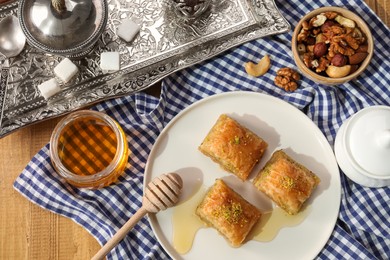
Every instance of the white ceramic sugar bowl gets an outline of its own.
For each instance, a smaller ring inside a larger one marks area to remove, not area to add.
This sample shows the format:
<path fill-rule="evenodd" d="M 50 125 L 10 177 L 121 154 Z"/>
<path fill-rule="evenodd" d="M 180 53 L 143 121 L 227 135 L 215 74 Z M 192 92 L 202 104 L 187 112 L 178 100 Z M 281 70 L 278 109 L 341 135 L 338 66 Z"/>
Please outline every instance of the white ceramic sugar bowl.
<path fill-rule="evenodd" d="M 336 158 L 341 169 L 351 180 L 361 185 L 368 187 L 382 187 L 390 185 L 390 106 L 372 106 L 361 110 L 349 118 L 340 128 L 337 134 L 334 147 Z"/>

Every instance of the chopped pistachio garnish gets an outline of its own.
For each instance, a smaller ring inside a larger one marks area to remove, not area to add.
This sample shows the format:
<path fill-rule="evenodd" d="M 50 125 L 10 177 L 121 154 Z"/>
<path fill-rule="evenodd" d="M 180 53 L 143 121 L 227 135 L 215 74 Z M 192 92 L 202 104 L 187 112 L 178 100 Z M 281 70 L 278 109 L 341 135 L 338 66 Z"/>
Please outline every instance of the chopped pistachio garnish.
<path fill-rule="evenodd" d="M 234 139 L 234 143 L 236 144 L 240 144 L 240 137 L 239 136 L 235 136 Z"/>
<path fill-rule="evenodd" d="M 214 216 L 218 217 L 222 217 L 227 221 L 230 223 L 234 224 L 238 224 L 242 218 L 243 211 L 240 203 L 232 202 L 231 204 L 227 205 L 223 205 L 213 211 Z"/>
<path fill-rule="evenodd" d="M 290 190 L 294 187 L 295 183 L 294 179 L 288 176 L 283 176 L 281 180 L 281 184 L 283 188 Z"/>

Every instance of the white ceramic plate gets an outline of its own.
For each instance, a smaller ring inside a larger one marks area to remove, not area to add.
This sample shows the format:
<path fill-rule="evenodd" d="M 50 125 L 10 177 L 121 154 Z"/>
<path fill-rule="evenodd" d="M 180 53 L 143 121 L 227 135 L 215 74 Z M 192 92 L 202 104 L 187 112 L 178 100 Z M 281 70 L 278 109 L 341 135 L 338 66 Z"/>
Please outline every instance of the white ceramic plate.
<path fill-rule="evenodd" d="M 282 228 L 274 239 L 268 242 L 249 241 L 239 248 L 232 248 L 213 228 L 206 228 L 199 230 L 195 237 L 193 245 L 190 251 L 183 255 L 178 254 L 172 244 L 172 223 L 173 207 L 154 215 L 150 213 L 149 218 L 153 230 L 157 238 L 167 252 L 175 259 L 313 259 L 321 250 L 328 240 L 334 228 L 338 216 L 341 196 L 341 187 L 338 167 L 332 150 L 327 140 L 315 124 L 303 113 L 291 105 L 275 97 L 253 92 L 240 92 L 218 94 L 204 99 L 191 105 L 176 116 L 165 128 L 156 142 L 149 157 L 145 172 L 145 183 L 149 183 L 152 179 L 164 173 L 175 172 L 182 176 L 184 183 L 183 193 L 191 193 L 192 186 L 199 186 L 199 180 L 204 187 L 209 187 L 214 183 L 216 178 L 225 178 L 232 175 L 224 171 L 220 167 L 198 151 L 198 147 L 220 114 L 224 113 L 232 117 L 267 141 L 269 145 L 263 158 L 251 174 L 251 179 L 270 157 L 273 152 L 278 149 L 284 149 L 292 157 L 320 176 L 321 182 L 307 203 L 310 211 L 303 221 L 298 226 Z M 270 204 L 269 199 L 260 196 L 260 206 Z M 248 198 L 249 202 L 254 198 Z"/>

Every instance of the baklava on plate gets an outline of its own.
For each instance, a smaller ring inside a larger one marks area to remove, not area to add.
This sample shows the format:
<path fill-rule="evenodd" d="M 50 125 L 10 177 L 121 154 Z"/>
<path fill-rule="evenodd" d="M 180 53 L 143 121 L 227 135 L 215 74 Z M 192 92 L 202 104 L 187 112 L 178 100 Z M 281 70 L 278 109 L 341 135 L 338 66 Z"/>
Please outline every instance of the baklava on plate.
<path fill-rule="evenodd" d="M 293 215 L 297 214 L 300 210 L 303 204 L 311 195 L 313 191 L 321 181 L 316 175 L 301 164 L 297 162 L 289 156 L 282 150 L 279 150 L 273 153 L 270 159 L 252 182 L 257 188 L 257 189 L 263 192 L 270 198 L 280 207 L 290 214 Z"/>
<path fill-rule="evenodd" d="M 214 184 L 209 190 L 197 208 L 196 213 L 205 224 L 214 228 L 222 234 L 233 247 L 239 247 L 244 243 L 248 234 L 261 217 L 261 212 L 232 189 L 221 179 L 217 179 Z"/>
<path fill-rule="evenodd" d="M 259 161 L 262 157 L 268 145 L 265 141 L 250 130 L 225 114 L 221 114 L 199 147 L 199 150 L 204 154 L 220 165 L 223 169 L 234 174 L 239 178 L 244 181 L 247 179 L 253 168 Z"/>

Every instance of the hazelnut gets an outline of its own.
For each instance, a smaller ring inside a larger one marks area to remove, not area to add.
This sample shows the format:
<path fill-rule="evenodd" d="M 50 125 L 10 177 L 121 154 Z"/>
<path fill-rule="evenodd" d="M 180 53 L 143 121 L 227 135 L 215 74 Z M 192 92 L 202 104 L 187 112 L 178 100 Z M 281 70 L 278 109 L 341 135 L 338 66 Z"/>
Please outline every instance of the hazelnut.
<path fill-rule="evenodd" d="M 341 67 L 347 64 L 348 60 L 347 57 L 339 53 L 335 54 L 331 61 L 331 64 L 338 67 Z"/>
<path fill-rule="evenodd" d="M 327 20 L 321 27 L 321 31 L 324 32 L 329 28 L 332 26 L 336 25 L 336 24 L 335 22 L 331 20 Z"/>
<path fill-rule="evenodd" d="M 328 50 L 328 48 L 326 44 L 327 43 L 321 42 L 314 44 L 313 52 L 315 57 L 321 57 L 325 55 L 326 55 L 326 54 Z"/>

